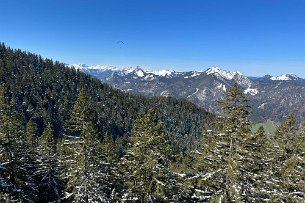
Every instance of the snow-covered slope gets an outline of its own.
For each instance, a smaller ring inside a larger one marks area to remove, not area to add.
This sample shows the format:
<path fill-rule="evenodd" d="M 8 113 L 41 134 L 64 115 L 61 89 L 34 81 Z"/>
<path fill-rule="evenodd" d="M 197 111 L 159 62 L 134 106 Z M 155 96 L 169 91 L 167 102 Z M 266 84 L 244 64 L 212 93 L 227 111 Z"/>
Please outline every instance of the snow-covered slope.
<path fill-rule="evenodd" d="M 90 66 L 85 64 L 70 64 L 66 65 L 69 67 L 73 67 L 82 71 L 98 70 L 102 72 L 104 71 L 108 71 L 117 72 L 122 71 L 128 73 L 129 73 L 137 69 L 137 66 L 136 68 L 132 67 L 120 67 L 110 66 L 98 65 L 94 65 Z"/>
<path fill-rule="evenodd" d="M 163 76 L 163 77 L 167 76 L 169 77 L 174 75 L 177 73 L 173 70 L 159 70 L 155 71 L 147 71 L 147 73 L 151 73 L 158 76 Z"/>
<path fill-rule="evenodd" d="M 204 72 L 208 75 L 213 74 L 215 74 L 213 75 L 217 74 L 224 78 L 228 80 L 232 80 L 236 75 L 243 75 L 239 72 L 227 71 L 222 69 L 218 67 L 212 67 L 208 69 Z"/>
<path fill-rule="evenodd" d="M 241 73 L 237 71 L 227 71 L 218 67 L 213 67 L 208 69 L 204 72 L 208 75 L 215 75 L 218 77 L 220 77 L 226 80 L 232 81 L 233 80 L 243 87 L 245 88 L 249 88 L 251 86 L 251 82 L 249 78 L 245 76 Z"/>
<path fill-rule="evenodd" d="M 283 74 L 285 75 L 278 76 L 274 76 L 270 78 L 270 80 L 279 81 L 285 81 L 294 80 L 298 80 L 302 78 L 300 78 L 294 74 Z"/>

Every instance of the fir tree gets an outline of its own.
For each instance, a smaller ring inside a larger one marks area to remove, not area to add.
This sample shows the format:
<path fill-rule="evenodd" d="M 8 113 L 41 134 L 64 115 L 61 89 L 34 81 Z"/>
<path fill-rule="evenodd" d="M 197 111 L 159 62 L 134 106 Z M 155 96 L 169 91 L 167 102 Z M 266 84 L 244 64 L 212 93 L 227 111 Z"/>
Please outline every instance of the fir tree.
<path fill-rule="evenodd" d="M 202 175 L 199 176 L 199 186 L 201 191 L 205 191 L 207 199 L 212 202 L 239 202 L 243 201 L 243 195 L 245 192 L 245 187 L 242 179 L 243 179 L 245 171 L 243 164 L 245 157 L 245 141 L 248 137 L 250 132 L 250 124 L 247 116 L 250 114 L 250 107 L 248 104 L 248 100 L 246 99 L 240 86 L 236 83 L 227 91 L 225 99 L 219 102 L 222 112 L 222 117 L 218 118 L 217 127 L 215 131 L 210 131 L 204 134 L 202 147 L 199 159 L 200 160 L 199 169 Z"/>
<path fill-rule="evenodd" d="M 0 155 L 0 193 L 1 195 L 0 200 L 6 202 L 14 201 L 25 202 L 34 202 L 37 198 L 37 186 L 35 183 L 33 178 L 34 166 L 32 161 L 30 152 L 26 144 L 24 136 L 24 130 L 19 119 L 12 110 L 13 108 L 10 102 L 10 92 L 8 86 L 2 86 L 0 89 Z"/>
<path fill-rule="evenodd" d="M 26 139 L 28 146 L 32 153 L 34 153 L 35 150 L 37 146 L 37 133 L 38 129 L 37 128 L 37 124 L 33 121 L 32 117 L 28 122 L 26 126 Z"/>
<path fill-rule="evenodd" d="M 122 197 L 123 201 L 146 202 L 160 202 L 169 201 L 170 199 L 167 195 L 171 189 L 170 180 L 171 174 L 168 167 L 168 154 L 169 146 L 161 126 L 156 119 L 155 112 L 154 110 L 150 110 L 146 113 L 140 113 L 134 125 L 132 132 L 130 145 L 125 156 L 122 160 L 122 166 L 127 188 Z"/>
<path fill-rule="evenodd" d="M 106 133 L 103 139 L 102 144 L 99 145 L 98 152 L 99 157 L 98 158 L 99 162 L 98 163 L 100 170 L 101 176 L 104 178 L 101 178 L 99 187 L 101 191 L 105 194 L 106 199 L 104 199 L 112 202 L 119 201 L 119 194 L 122 187 L 121 187 L 123 183 L 120 182 L 119 174 L 117 164 L 119 160 L 118 157 L 119 159 L 117 152 L 117 146 L 111 135 L 108 133 Z"/>
<path fill-rule="evenodd" d="M 245 141 L 244 148 L 242 156 L 244 157 L 242 164 L 242 169 L 244 170 L 242 179 L 243 189 L 243 193 L 244 201 L 249 202 L 261 201 L 270 199 L 269 195 L 271 186 L 270 182 L 270 178 L 272 173 L 271 169 L 272 167 L 272 145 L 271 141 L 267 137 L 264 129 L 261 125 L 256 133 L 251 134 Z"/>
<path fill-rule="evenodd" d="M 84 90 L 81 90 L 72 111 L 70 120 L 67 122 L 68 136 L 65 136 L 61 146 L 62 153 L 62 162 L 64 169 L 62 176 L 66 179 L 67 183 L 66 190 L 66 198 L 70 199 L 76 202 L 107 201 L 105 195 L 99 186 L 102 175 L 98 158 L 99 158 L 99 153 L 98 149 L 100 144 L 98 136 L 98 132 L 95 126 L 92 122 L 91 117 L 90 101 Z"/>
<path fill-rule="evenodd" d="M 42 202 L 59 201 L 61 197 L 61 191 L 63 188 L 63 184 L 59 177 L 60 168 L 59 166 L 58 159 L 56 151 L 56 142 L 54 138 L 54 132 L 51 125 L 49 123 L 47 127 L 41 136 L 38 141 L 39 144 L 37 148 L 37 153 L 39 158 L 37 160 L 39 167 L 35 173 L 35 177 L 38 181 L 39 185 L 39 201 Z"/>
<path fill-rule="evenodd" d="M 274 181 L 273 188 L 276 192 L 271 194 L 272 199 L 279 202 L 283 201 L 288 202 L 299 202 L 304 201 L 304 194 L 305 190 L 304 185 L 304 174 L 305 170 L 304 153 L 304 147 L 302 146 L 302 142 L 304 145 L 304 135 L 301 129 L 298 133 L 295 120 L 293 116 L 290 115 L 286 117 L 278 128 L 274 140 L 274 150 L 277 150 L 273 155 L 274 160 L 273 175 L 272 177 Z"/>

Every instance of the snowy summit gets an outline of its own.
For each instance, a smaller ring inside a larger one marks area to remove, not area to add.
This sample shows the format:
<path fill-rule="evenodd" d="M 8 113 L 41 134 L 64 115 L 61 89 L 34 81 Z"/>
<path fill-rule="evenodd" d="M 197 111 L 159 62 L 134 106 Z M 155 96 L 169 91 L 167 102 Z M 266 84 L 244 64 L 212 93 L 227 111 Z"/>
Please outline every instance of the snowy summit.
<path fill-rule="evenodd" d="M 155 71 L 147 71 L 147 73 L 151 73 L 158 76 L 170 76 L 176 73 L 174 70 L 159 70 Z"/>
<path fill-rule="evenodd" d="M 213 67 L 208 69 L 204 72 L 208 75 L 213 74 L 217 74 L 226 79 L 231 80 L 236 76 L 238 75 L 242 75 L 242 73 L 233 71 L 227 71 L 222 69 L 218 67 Z"/>
<path fill-rule="evenodd" d="M 283 74 L 285 75 L 271 77 L 270 80 L 279 81 L 285 81 L 292 80 L 296 80 L 300 79 L 299 77 L 294 74 Z"/>

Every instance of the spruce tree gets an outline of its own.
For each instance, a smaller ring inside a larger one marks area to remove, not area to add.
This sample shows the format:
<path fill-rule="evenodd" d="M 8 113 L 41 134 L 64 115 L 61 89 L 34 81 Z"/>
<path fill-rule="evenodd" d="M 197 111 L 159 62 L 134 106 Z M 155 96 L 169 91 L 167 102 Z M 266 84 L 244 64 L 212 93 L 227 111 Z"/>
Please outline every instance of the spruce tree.
<path fill-rule="evenodd" d="M 123 158 L 121 163 L 123 171 L 123 176 L 126 181 L 126 189 L 122 197 L 123 201 L 146 202 L 159 202 L 170 201 L 170 197 L 167 196 L 172 188 L 170 182 L 171 174 L 169 170 L 168 164 L 169 145 L 164 135 L 162 128 L 155 115 L 155 111 L 151 109 L 146 113 L 140 113 L 134 124 L 131 135 L 129 147 L 126 154 Z"/>
<path fill-rule="evenodd" d="M 245 174 L 245 170 L 243 164 L 245 158 L 245 140 L 249 137 L 250 129 L 250 124 L 248 118 L 250 111 L 247 98 L 244 96 L 243 91 L 239 85 L 235 83 L 226 93 L 226 97 L 219 102 L 222 112 L 222 116 L 217 119 L 215 131 L 208 131 L 203 135 L 202 146 L 199 156 L 200 164 L 198 164 L 198 168 L 201 175 L 198 177 L 199 189 L 205 193 L 205 198 L 211 202 L 239 202 L 243 201 L 243 195 L 245 192 L 245 187 L 243 182 L 243 178 Z"/>
<path fill-rule="evenodd" d="M 261 125 L 256 133 L 251 133 L 251 135 L 245 139 L 244 149 L 242 154 L 244 158 L 242 164 L 242 169 L 244 170 L 242 180 L 244 194 L 243 192 L 244 201 L 248 202 L 263 201 L 270 199 L 269 195 L 271 186 L 270 182 L 272 171 L 272 160 L 273 162 L 272 153 L 272 145 L 271 141 L 267 137 L 264 129 Z"/>
<path fill-rule="evenodd" d="M 54 138 L 54 132 L 50 123 L 48 125 L 41 136 L 38 140 L 37 154 L 39 158 L 37 160 L 39 167 L 35 173 L 35 176 L 39 183 L 39 201 L 43 202 L 54 201 L 59 201 L 61 197 L 61 191 L 63 187 L 63 184 L 59 176 L 60 169 L 56 149 L 56 141 Z"/>
<path fill-rule="evenodd" d="M 117 164 L 119 160 L 119 158 L 117 152 L 117 146 L 114 140 L 113 139 L 111 134 L 107 133 L 106 132 L 103 139 L 102 144 L 99 145 L 98 152 L 99 157 L 98 157 L 100 169 L 101 176 L 104 177 L 100 180 L 100 184 L 99 186 L 101 190 L 105 195 L 107 199 L 108 200 L 113 202 L 118 201 L 119 196 L 118 196 L 121 189 L 122 189 L 120 180 L 119 175 Z"/>
<path fill-rule="evenodd" d="M 37 124 L 33 121 L 32 117 L 28 122 L 26 126 L 26 139 L 28 146 L 32 153 L 36 150 L 37 144 Z"/>
<path fill-rule="evenodd" d="M 10 100 L 10 88 L 5 85 L 0 87 L 0 157 L 0 193 L 1 195 L 0 200 L 6 202 L 14 201 L 21 202 L 34 202 L 37 198 L 37 186 L 33 178 L 33 174 L 35 167 L 33 164 L 32 158 L 24 137 L 25 132 L 20 120 L 13 110 Z"/>
<path fill-rule="evenodd" d="M 305 188 L 304 187 L 304 175 L 305 171 L 304 152 L 304 135 L 301 129 L 299 132 L 296 127 L 296 122 L 293 116 L 288 115 L 277 129 L 276 134 L 274 140 L 274 149 L 276 152 L 273 157 L 274 161 L 273 166 L 273 179 L 274 181 L 273 188 L 275 192 L 271 193 L 271 197 L 276 201 L 281 202 L 300 202 L 304 201 Z"/>
<path fill-rule="evenodd" d="M 105 195 L 99 186 L 102 175 L 98 158 L 99 158 L 99 151 L 98 151 L 100 143 L 98 136 L 98 132 L 92 120 L 92 111 L 90 107 L 90 101 L 84 90 L 81 90 L 71 113 L 71 117 L 67 123 L 67 134 L 63 139 L 61 146 L 61 151 L 62 166 L 65 168 L 61 176 L 66 179 L 66 198 L 78 202 L 106 201 Z"/>

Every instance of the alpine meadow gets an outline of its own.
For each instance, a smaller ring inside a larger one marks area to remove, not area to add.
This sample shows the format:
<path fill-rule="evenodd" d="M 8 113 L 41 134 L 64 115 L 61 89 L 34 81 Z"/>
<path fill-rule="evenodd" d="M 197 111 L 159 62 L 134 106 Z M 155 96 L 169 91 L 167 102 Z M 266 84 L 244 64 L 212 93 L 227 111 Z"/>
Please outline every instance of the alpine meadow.
<path fill-rule="evenodd" d="M 0 203 L 305 203 L 305 2 L 301 0 L 229 0 L 113 0 L 109 1 L 11 0 L 0 0 L 1 15 L 0 22 Z"/>

